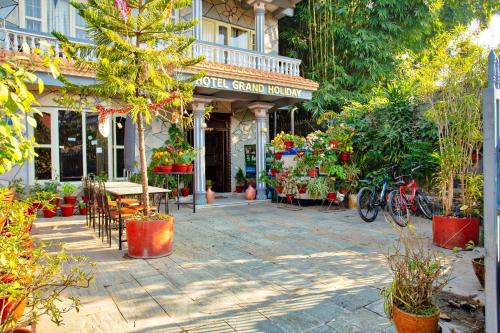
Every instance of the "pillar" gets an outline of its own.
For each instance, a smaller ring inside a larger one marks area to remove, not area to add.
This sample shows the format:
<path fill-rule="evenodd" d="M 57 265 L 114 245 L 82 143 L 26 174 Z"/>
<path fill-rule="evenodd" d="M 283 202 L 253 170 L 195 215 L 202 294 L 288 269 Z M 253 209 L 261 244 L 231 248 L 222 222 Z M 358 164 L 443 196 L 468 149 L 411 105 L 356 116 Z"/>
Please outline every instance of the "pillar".
<path fill-rule="evenodd" d="M 205 121 L 205 109 L 211 101 L 210 99 L 202 98 L 195 98 L 192 103 L 193 115 L 193 123 L 194 147 L 197 152 L 194 164 L 194 173 L 195 171 L 194 180 L 194 190 L 196 197 L 196 205 L 202 205 L 207 203 L 206 198 L 206 185 L 205 162 L 205 130 L 206 126 Z"/>
<path fill-rule="evenodd" d="M 266 103 L 257 102 L 249 105 L 248 108 L 253 111 L 256 118 L 256 136 L 257 140 L 256 145 L 256 173 L 257 177 L 256 181 L 257 189 L 257 200 L 263 200 L 267 199 L 266 192 L 266 183 L 259 181 L 259 176 L 262 171 L 265 170 L 266 166 L 265 146 L 268 141 L 268 129 L 267 125 L 268 119 L 268 111 L 275 105 Z"/>
<path fill-rule="evenodd" d="M 258 2 L 254 5 L 255 21 L 256 46 L 256 51 L 261 53 L 265 53 L 265 6 L 263 2 Z"/>
<path fill-rule="evenodd" d="M 192 0 L 192 17 L 193 19 L 197 19 L 198 23 L 194 28 L 193 26 L 193 36 L 197 39 L 195 40 L 201 41 L 202 39 L 202 29 L 203 7 L 202 0 Z"/>

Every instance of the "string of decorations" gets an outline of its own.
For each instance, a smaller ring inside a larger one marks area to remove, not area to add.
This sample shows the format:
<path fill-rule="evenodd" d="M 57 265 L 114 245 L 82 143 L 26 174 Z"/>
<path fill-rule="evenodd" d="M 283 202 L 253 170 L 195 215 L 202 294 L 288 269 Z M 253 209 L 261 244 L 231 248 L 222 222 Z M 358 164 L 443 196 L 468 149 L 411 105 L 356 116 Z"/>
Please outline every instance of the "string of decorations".
<path fill-rule="evenodd" d="M 105 122 L 106 118 L 114 114 L 126 114 L 131 111 L 133 107 L 129 106 L 121 108 L 107 108 L 100 104 L 97 104 L 96 107 L 99 112 L 99 121 L 101 124 Z M 166 105 L 173 101 L 178 96 L 178 92 L 173 92 L 169 97 L 162 100 L 156 103 L 152 103 L 147 105 L 148 110 L 151 112 L 155 112 L 162 108 Z"/>

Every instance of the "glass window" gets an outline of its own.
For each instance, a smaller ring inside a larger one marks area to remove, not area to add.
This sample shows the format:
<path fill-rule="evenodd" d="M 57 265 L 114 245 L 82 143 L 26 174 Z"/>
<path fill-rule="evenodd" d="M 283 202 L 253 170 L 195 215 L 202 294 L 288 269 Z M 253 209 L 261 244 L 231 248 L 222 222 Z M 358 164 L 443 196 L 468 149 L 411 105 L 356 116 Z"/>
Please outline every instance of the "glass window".
<path fill-rule="evenodd" d="M 59 153 L 60 175 L 60 181 L 80 181 L 83 175 L 82 123 L 82 117 L 81 113 L 63 110 L 59 112 L 59 117 L 58 121 L 59 125 Z"/>
<path fill-rule="evenodd" d="M 52 164 L 51 151 L 52 153 L 51 144 L 51 115 L 48 113 L 42 113 L 42 115 L 36 115 L 35 118 L 37 122 L 37 126 L 34 130 L 34 135 L 35 139 L 39 145 L 35 150 L 36 155 L 34 159 L 34 163 L 35 177 L 36 180 L 47 180 L 52 179 Z"/>
<path fill-rule="evenodd" d="M 25 10 L 25 15 L 29 17 L 37 18 L 41 19 L 41 0 L 26 0 Z"/>
<path fill-rule="evenodd" d="M 86 152 L 87 170 L 87 174 L 93 173 L 92 174 L 100 176 L 108 176 L 108 143 L 107 139 L 101 135 L 98 129 L 98 114 L 88 112 L 86 115 Z"/>
<path fill-rule="evenodd" d="M 26 19 L 26 29 L 28 30 L 40 32 L 41 30 L 41 22 L 39 21 L 34 20 Z"/>
<path fill-rule="evenodd" d="M 81 39 L 87 39 L 87 35 L 86 28 L 87 28 L 86 21 L 77 13 L 76 12 L 75 27 L 75 37 Z"/>
<path fill-rule="evenodd" d="M 223 45 L 228 45 L 228 31 L 227 27 L 223 26 L 219 26 L 218 28 L 217 43 Z"/>
<path fill-rule="evenodd" d="M 124 172 L 125 164 L 124 158 L 125 158 L 124 154 L 125 132 L 125 127 L 126 117 L 115 117 L 114 128 L 114 150 L 115 168 L 114 172 L 116 178 L 122 178 L 125 176 Z"/>
<path fill-rule="evenodd" d="M 55 1 L 47 0 L 47 15 L 48 31 L 57 31 L 68 36 L 70 32 L 70 21 L 69 23 L 70 15 L 70 11 L 71 7 L 68 0 L 61 0 Z"/>
<path fill-rule="evenodd" d="M 215 41 L 215 23 L 204 19 L 203 21 L 202 28 L 202 40 L 208 42 L 214 43 Z"/>
<path fill-rule="evenodd" d="M 231 46 L 238 48 L 247 49 L 249 48 L 249 32 L 245 30 L 233 27 L 231 29 Z"/>

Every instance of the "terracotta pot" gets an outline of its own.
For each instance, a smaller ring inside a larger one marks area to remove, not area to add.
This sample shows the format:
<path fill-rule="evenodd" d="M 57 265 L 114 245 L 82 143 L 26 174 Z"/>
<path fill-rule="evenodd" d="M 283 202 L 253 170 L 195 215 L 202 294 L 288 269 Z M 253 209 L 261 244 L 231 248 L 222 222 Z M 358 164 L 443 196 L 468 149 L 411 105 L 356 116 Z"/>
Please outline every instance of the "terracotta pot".
<path fill-rule="evenodd" d="M 209 187 L 206 193 L 206 197 L 207 201 L 208 204 L 212 204 L 215 200 L 215 197 L 216 193 Z"/>
<path fill-rule="evenodd" d="M 281 160 L 283 155 L 281 152 L 276 152 L 274 155 L 276 160 Z"/>
<path fill-rule="evenodd" d="M 286 198 L 287 202 L 291 204 L 292 203 L 293 203 L 294 198 L 294 194 L 286 194 Z"/>
<path fill-rule="evenodd" d="M 88 200 L 86 196 L 87 195 L 82 195 L 82 201 L 86 203 L 88 202 Z"/>
<path fill-rule="evenodd" d="M 62 205 L 61 206 L 61 215 L 64 217 L 68 217 L 73 216 L 74 209 L 74 205 L 68 204 L 64 204 Z"/>
<path fill-rule="evenodd" d="M 46 218 L 51 218 L 55 217 L 57 209 L 55 206 L 53 209 L 43 208 L 43 216 Z"/>
<path fill-rule="evenodd" d="M 270 169 L 271 175 L 272 177 L 276 177 L 277 171 L 276 169 L 272 168 Z"/>
<path fill-rule="evenodd" d="M 194 164 L 188 164 L 187 171 L 188 172 L 193 172 L 194 168 Z"/>
<path fill-rule="evenodd" d="M 304 155 L 305 151 L 303 150 L 297 150 L 296 153 L 296 155 L 300 158 Z"/>
<path fill-rule="evenodd" d="M 485 285 L 485 272 L 484 257 L 477 257 L 479 258 L 474 258 L 472 261 L 474 272 L 479 281 L 479 282 L 484 289 Z"/>
<path fill-rule="evenodd" d="M 336 192 L 328 192 L 326 197 L 329 202 L 332 202 L 336 200 L 337 196 Z"/>
<path fill-rule="evenodd" d="M 14 320 L 18 320 L 23 314 L 26 307 L 27 300 L 25 299 L 21 301 L 11 300 L 9 303 L 9 298 L 0 298 L 0 308 L 1 318 L 0 323 L 3 324 L 7 320 L 8 316 L 12 316 Z"/>
<path fill-rule="evenodd" d="M 472 241 L 475 245 L 479 243 L 479 234 L 480 222 L 479 218 L 462 218 L 450 216 L 433 215 L 432 221 L 433 235 L 433 243 L 438 246 L 449 249 L 452 249 L 456 247 L 465 248 L 468 242 Z"/>
<path fill-rule="evenodd" d="M 341 161 L 342 161 L 346 162 L 350 160 L 351 158 L 352 153 L 351 153 L 344 151 L 342 153 L 341 151 L 340 157 Z"/>
<path fill-rule="evenodd" d="M 173 166 L 171 165 L 161 165 L 160 168 L 160 172 L 169 173 L 173 171 Z"/>
<path fill-rule="evenodd" d="M 245 192 L 245 196 L 246 200 L 255 200 L 256 196 L 256 189 L 251 185 L 249 185 Z"/>
<path fill-rule="evenodd" d="M 295 143 L 291 140 L 284 140 L 285 149 L 287 150 L 291 150 L 293 148 L 294 144 Z"/>
<path fill-rule="evenodd" d="M 82 208 L 80 207 L 79 206 L 79 211 L 80 215 L 86 215 L 87 213 L 87 207 Z"/>
<path fill-rule="evenodd" d="M 411 314 L 404 311 L 396 307 L 393 307 L 392 317 L 398 333 L 437 333 L 438 331 L 439 311 L 432 315 L 428 316 L 420 316 Z"/>
<path fill-rule="evenodd" d="M 357 208 L 357 196 L 354 194 L 349 194 L 348 199 L 348 207 L 349 209 L 353 209 Z"/>
<path fill-rule="evenodd" d="M 43 204 L 40 202 L 35 202 L 32 204 L 32 208 L 35 210 L 41 209 L 43 208 Z"/>
<path fill-rule="evenodd" d="M 57 207 L 58 205 L 59 207 L 60 199 L 58 196 L 57 198 L 56 198 L 51 201 L 50 200 L 50 204 L 51 204 Z"/>
<path fill-rule="evenodd" d="M 236 187 L 235 192 L 240 193 L 242 193 L 244 189 L 244 186 L 242 185 L 236 185 Z"/>
<path fill-rule="evenodd" d="M 64 199 L 65 204 L 69 204 L 74 206 L 76 203 L 77 197 L 75 196 L 65 196 Z"/>
<path fill-rule="evenodd" d="M 161 167 L 162 166 L 157 165 L 153 166 L 153 172 L 161 172 Z"/>
<path fill-rule="evenodd" d="M 280 194 L 283 192 L 283 186 L 276 186 L 276 191 L 279 195 Z"/>
<path fill-rule="evenodd" d="M 173 164 L 172 169 L 173 172 L 187 172 L 189 164 Z"/>
<path fill-rule="evenodd" d="M 316 169 L 315 167 L 308 170 L 308 176 L 311 177 L 317 177 L 318 173 L 317 167 Z"/>
<path fill-rule="evenodd" d="M 338 141 L 332 140 L 330 142 L 330 147 L 331 145 L 332 149 L 337 150 L 338 148 Z"/>
<path fill-rule="evenodd" d="M 299 185 L 301 186 L 297 186 L 297 187 L 299 194 L 304 194 L 306 193 L 306 189 L 307 189 L 305 185 Z"/>
<path fill-rule="evenodd" d="M 185 187 L 181 189 L 181 195 L 184 197 L 188 196 L 190 191 L 190 188 L 189 187 Z"/>
<path fill-rule="evenodd" d="M 165 256 L 170 254 L 173 246 L 174 230 L 174 219 L 171 215 L 166 218 L 161 220 L 145 221 L 139 221 L 131 220 L 127 222 L 126 229 L 128 249 L 128 256 L 135 258 L 152 258 Z"/>

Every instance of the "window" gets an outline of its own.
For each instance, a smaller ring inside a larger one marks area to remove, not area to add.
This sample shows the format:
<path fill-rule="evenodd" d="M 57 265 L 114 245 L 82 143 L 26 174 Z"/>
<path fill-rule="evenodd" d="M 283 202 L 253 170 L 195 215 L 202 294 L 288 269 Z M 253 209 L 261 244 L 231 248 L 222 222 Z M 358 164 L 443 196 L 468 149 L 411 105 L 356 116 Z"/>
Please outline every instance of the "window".
<path fill-rule="evenodd" d="M 48 31 L 57 31 L 63 34 L 68 35 L 70 34 L 70 12 L 71 6 L 68 0 L 59 0 L 55 1 L 51 0 L 47 0 L 46 4 L 47 8 L 47 17 Z"/>
<path fill-rule="evenodd" d="M 42 115 L 36 115 L 35 118 L 37 122 L 37 126 L 34 130 L 34 137 L 39 146 L 35 148 L 36 155 L 34 161 L 35 180 L 48 180 L 52 179 L 52 160 L 51 155 L 52 151 L 51 146 L 51 114 L 43 112 Z"/>
<path fill-rule="evenodd" d="M 26 0 L 25 7 L 25 19 L 26 29 L 39 32 L 42 30 L 42 7 L 41 0 Z"/>
<path fill-rule="evenodd" d="M 92 174 L 100 176 L 108 176 L 108 140 L 99 133 L 98 114 L 94 112 L 87 112 L 85 115 L 85 127 L 86 131 L 85 135 L 86 139 L 86 154 L 87 174 L 93 173 Z"/>
<path fill-rule="evenodd" d="M 87 32 L 86 30 L 87 26 L 85 20 L 77 13 L 76 12 L 75 25 L 75 37 L 81 39 L 87 39 Z"/>
<path fill-rule="evenodd" d="M 226 23 L 204 18 L 202 28 L 202 37 L 203 41 L 215 43 L 222 45 L 249 50 L 255 50 L 255 33 L 251 30 L 234 26 Z"/>
<path fill-rule="evenodd" d="M 59 117 L 58 121 L 59 125 L 59 154 L 60 176 L 60 181 L 80 181 L 83 176 L 83 156 L 82 127 L 82 117 L 81 113 L 65 110 L 61 110 L 59 113 Z"/>
<path fill-rule="evenodd" d="M 116 178 L 122 178 L 126 176 L 124 172 L 125 166 L 125 156 L 124 152 L 125 134 L 125 126 L 126 118 L 118 116 L 114 118 L 114 147 L 113 145 L 114 153 L 114 173 Z"/>

